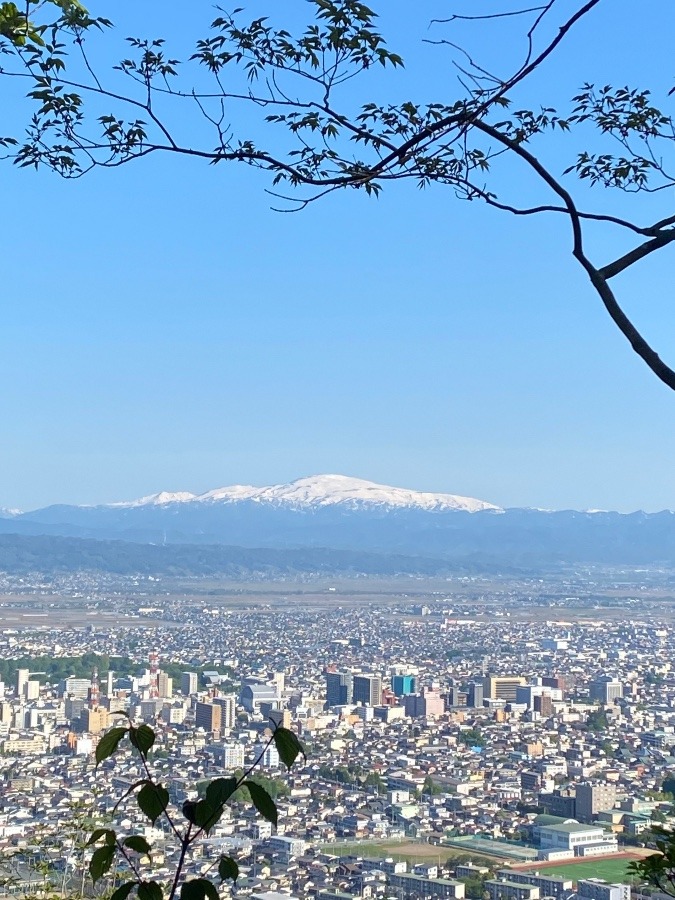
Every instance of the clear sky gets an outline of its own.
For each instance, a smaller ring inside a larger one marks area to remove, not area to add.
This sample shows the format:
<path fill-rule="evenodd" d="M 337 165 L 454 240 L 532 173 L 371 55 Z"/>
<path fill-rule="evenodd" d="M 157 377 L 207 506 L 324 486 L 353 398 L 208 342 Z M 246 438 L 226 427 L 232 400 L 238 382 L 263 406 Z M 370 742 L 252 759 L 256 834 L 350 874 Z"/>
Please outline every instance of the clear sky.
<path fill-rule="evenodd" d="M 332 196 L 296 215 L 271 212 L 267 176 L 246 169 L 157 156 L 116 170 L 96 172 L 74 183 L 3 164 L 1 378 L 0 506 L 31 508 L 54 502 L 94 503 L 128 499 L 160 490 L 199 492 L 232 483 L 270 484 L 332 471 L 405 487 L 470 495 L 506 506 L 648 509 L 675 508 L 675 397 L 646 370 L 614 327 L 568 253 L 569 237 L 564 222 L 548 218 L 517 220 L 456 199 L 446 187 L 419 192 L 413 185 L 390 188 L 376 201 L 354 192 Z M 531 96 L 545 103 L 569 96 L 584 80 L 609 80 L 653 87 L 660 100 L 673 84 L 671 45 L 675 8 L 666 0 L 652 4 L 637 28 L 633 2 L 605 0 L 540 76 Z M 406 71 L 372 85 L 393 98 L 450 100 L 456 87 L 448 49 L 421 44 L 432 16 L 496 6 L 474 2 L 410 2 L 373 0 L 375 8 L 387 6 L 383 26 L 391 47 L 405 55 Z M 674 365 L 673 250 L 666 250 L 621 279 L 619 297 L 670 363 Z M 189 36 L 213 17 L 210 3 L 191 3 L 189 28 L 182 20 L 185 4 L 92 0 L 89 8 L 118 22 L 115 41 L 132 34 L 167 37 L 177 57 L 187 56 Z M 464 27 L 460 34 L 497 66 L 507 66 L 516 32 Z M 528 175 L 515 168 L 501 186 L 514 197 L 535 197 Z M 250 11 L 287 9 L 296 21 L 308 5 L 298 0 L 256 0 Z M 0 99 L 12 124 L 28 109 L 0 80 Z M 609 231 L 593 246 L 601 263 L 623 249 Z M 561 148 L 558 172 L 573 158 L 574 141 Z M 630 213 L 632 199 L 619 197 L 612 208 Z M 346 99 L 371 99 L 354 83 Z M 103 42 L 94 58 L 109 52 Z"/>

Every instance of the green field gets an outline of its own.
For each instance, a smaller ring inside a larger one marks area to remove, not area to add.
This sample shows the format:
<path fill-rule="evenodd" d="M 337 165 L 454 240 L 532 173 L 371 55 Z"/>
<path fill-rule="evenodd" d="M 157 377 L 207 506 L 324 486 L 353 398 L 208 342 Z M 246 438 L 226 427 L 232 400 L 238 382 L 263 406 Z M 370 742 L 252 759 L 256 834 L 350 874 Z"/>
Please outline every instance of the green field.
<path fill-rule="evenodd" d="M 631 880 L 628 872 L 628 868 L 632 860 L 626 859 L 600 858 L 583 862 L 564 863 L 548 866 L 531 866 L 526 871 L 538 870 L 543 874 L 559 875 L 576 881 L 581 878 L 601 878 L 612 883 L 627 883 Z"/>

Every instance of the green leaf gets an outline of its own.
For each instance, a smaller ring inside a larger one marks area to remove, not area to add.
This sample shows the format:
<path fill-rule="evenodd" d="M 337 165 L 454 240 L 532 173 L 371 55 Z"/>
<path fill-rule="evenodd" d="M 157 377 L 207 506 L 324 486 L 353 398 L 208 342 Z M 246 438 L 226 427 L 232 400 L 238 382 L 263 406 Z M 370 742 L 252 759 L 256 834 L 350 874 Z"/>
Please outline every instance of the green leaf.
<path fill-rule="evenodd" d="M 107 844 L 94 851 L 89 866 L 89 871 L 94 883 L 102 877 L 111 867 L 116 851 L 116 846 Z"/>
<path fill-rule="evenodd" d="M 214 808 L 205 798 L 197 802 L 194 808 L 194 824 L 208 832 L 219 820 L 222 815 L 223 807 Z"/>
<path fill-rule="evenodd" d="M 151 847 L 145 838 L 140 835 L 131 835 L 124 839 L 123 846 L 127 847 L 134 851 L 145 855 L 151 851 Z"/>
<path fill-rule="evenodd" d="M 97 745 L 95 753 L 96 764 L 98 764 L 112 755 L 117 749 L 118 745 L 129 729 L 127 727 L 117 726 L 106 732 Z"/>
<path fill-rule="evenodd" d="M 144 724 L 137 728 L 133 727 L 129 729 L 129 734 L 131 742 L 140 752 L 143 757 L 146 757 L 149 750 L 155 742 L 155 731 L 149 726 Z"/>
<path fill-rule="evenodd" d="M 219 895 L 217 890 L 213 883 L 207 879 L 200 878 L 184 882 L 181 888 L 180 896 L 181 900 L 205 900 L 206 897 L 209 900 L 219 900 Z"/>
<path fill-rule="evenodd" d="M 139 883 L 138 888 L 138 900 L 162 900 L 163 894 L 161 886 L 156 881 L 144 881 Z"/>
<path fill-rule="evenodd" d="M 219 778 L 210 782 L 206 788 L 205 799 L 215 811 L 224 804 L 235 792 L 237 788 L 237 780 L 234 778 Z"/>
<path fill-rule="evenodd" d="M 124 883 L 114 891 L 109 900 L 125 900 L 137 884 L 133 881 L 129 881 Z"/>
<path fill-rule="evenodd" d="M 116 834 L 114 830 L 100 828 L 95 830 L 91 835 L 85 846 L 90 846 L 95 843 L 103 837 L 105 837 L 106 845 L 114 845 L 116 840 Z"/>
<path fill-rule="evenodd" d="M 199 800 L 195 807 L 195 816 L 194 820 L 196 825 L 208 831 L 211 826 L 216 823 L 214 820 L 216 815 L 215 811 L 211 805 L 205 800 Z"/>
<path fill-rule="evenodd" d="M 182 810 L 183 814 L 186 819 L 192 824 L 196 824 L 196 813 L 197 803 L 191 800 L 187 800 L 183 803 Z"/>
<path fill-rule="evenodd" d="M 270 822 L 276 827 L 278 822 L 278 815 L 276 805 L 266 790 L 254 781 L 245 781 L 243 785 L 248 789 L 252 802 L 256 809 L 266 820 Z"/>
<path fill-rule="evenodd" d="M 224 857 L 226 856 L 220 858 L 218 870 L 222 882 L 229 879 L 236 881 L 239 875 L 239 868 L 237 862 L 230 857 Z"/>
<path fill-rule="evenodd" d="M 151 782 L 146 782 L 144 786 L 139 792 L 137 798 L 138 805 L 141 810 L 150 820 L 153 824 L 166 809 L 169 802 L 169 793 L 162 785 Z"/>
<path fill-rule="evenodd" d="M 290 769 L 300 754 L 306 762 L 306 754 L 296 734 L 290 730 L 282 727 L 277 727 L 273 734 L 273 740 L 282 762 Z"/>

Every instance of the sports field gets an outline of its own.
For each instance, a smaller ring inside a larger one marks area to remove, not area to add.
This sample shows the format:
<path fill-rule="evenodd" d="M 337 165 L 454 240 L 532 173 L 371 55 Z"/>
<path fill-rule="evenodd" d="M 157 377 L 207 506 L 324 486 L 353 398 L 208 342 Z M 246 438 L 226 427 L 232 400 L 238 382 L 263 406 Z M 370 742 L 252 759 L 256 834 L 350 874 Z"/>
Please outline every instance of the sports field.
<path fill-rule="evenodd" d="M 409 840 L 397 841 L 376 841 L 371 839 L 358 842 L 339 842 L 316 845 L 322 852 L 342 856 L 351 855 L 365 857 L 390 857 L 396 860 L 402 860 L 412 865 L 420 863 L 443 863 L 454 860 L 466 861 L 470 858 L 477 864 L 487 863 L 494 865 L 494 860 L 487 860 L 475 854 L 468 854 L 459 849 L 414 842 Z"/>
<path fill-rule="evenodd" d="M 627 883 L 631 880 L 627 869 L 633 860 L 624 857 L 620 858 L 609 858 L 605 857 L 581 862 L 576 861 L 569 863 L 562 862 L 550 865 L 531 866 L 526 869 L 519 867 L 519 871 L 530 871 L 537 870 L 544 874 L 558 875 L 574 880 L 589 878 L 601 878 L 612 883 Z"/>

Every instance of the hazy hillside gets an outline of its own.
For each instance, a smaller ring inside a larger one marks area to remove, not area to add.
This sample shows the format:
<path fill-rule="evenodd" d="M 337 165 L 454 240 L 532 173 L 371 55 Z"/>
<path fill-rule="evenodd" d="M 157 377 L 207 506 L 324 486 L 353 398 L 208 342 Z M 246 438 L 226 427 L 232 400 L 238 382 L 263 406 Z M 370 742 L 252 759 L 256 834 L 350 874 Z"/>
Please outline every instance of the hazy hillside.
<path fill-rule="evenodd" d="M 372 575 L 418 574 L 423 575 L 440 575 L 449 573 L 452 568 L 448 562 L 431 559 L 325 549 L 276 550 L 206 545 L 157 545 L 48 536 L 0 535 L 0 571 L 18 575 L 36 571 L 48 573 L 86 571 L 107 572 L 121 575 L 146 574 L 173 576 L 210 575 L 237 578 L 295 576 L 316 573 L 329 575 L 357 573 Z"/>

